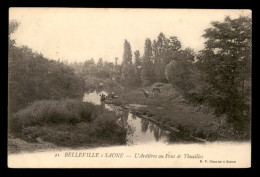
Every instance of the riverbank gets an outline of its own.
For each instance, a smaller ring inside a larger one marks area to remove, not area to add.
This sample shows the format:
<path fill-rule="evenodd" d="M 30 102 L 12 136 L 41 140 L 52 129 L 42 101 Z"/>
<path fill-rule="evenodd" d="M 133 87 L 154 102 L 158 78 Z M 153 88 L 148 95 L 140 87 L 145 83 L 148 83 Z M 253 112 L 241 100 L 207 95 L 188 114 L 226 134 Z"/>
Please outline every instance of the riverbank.
<path fill-rule="evenodd" d="M 120 145 L 126 143 L 126 128 L 118 124 L 117 123 L 117 117 L 115 113 L 107 110 L 102 106 L 89 103 L 85 103 L 80 100 L 72 100 L 68 99 L 59 101 L 49 100 L 37 101 L 29 106 L 10 117 L 9 123 L 8 150 L 11 153 L 26 151 L 32 152 L 36 150 L 46 149 L 67 148 L 85 148 L 112 145 Z"/>
<path fill-rule="evenodd" d="M 179 93 L 169 84 L 161 84 L 157 83 L 152 86 L 148 87 L 129 90 L 122 92 L 114 92 L 119 98 L 111 100 L 106 100 L 105 103 L 114 105 L 119 106 L 130 111 L 134 114 L 140 117 L 148 119 L 151 121 L 155 122 L 166 129 L 176 131 L 174 132 L 179 132 L 184 136 L 190 136 L 209 141 L 232 141 L 234 140 L 239 141 L 248 140 L 249 136 L 248 132 L 237 132 L 233 130 L 232 126 L 228 124 L 225 117 L 217 117 L 213 114 L 211 110 L 206 107 L 200 106 L 194 106 L 187 103 L 185 101 Z M 154 87 L 158 87 L 159 86 L 161 93 L 153 95 L 152 92 Z M 148 98 L 144 96 L 143 89 L 145 89 L 150 94 Z"/>
<path fill-rule="evenodd" d="M 145 127 L 149 124 L 151 123 L 157 126 L 162 130 L 164 131 L 168 131 L 170 133 L 167 141 L 171 143 L 194 143 L 196 142 L 201 143 L 201 142 L 205 143 L 208 141 L 207 140 L 190 135 L 183 131 L 181 131 L 174 127 L 171 127 L 167 125 L 161 123 L 150 117 L 146 115 L 136 114 L 136 107 L 147 107 L 143 105 L 131 104 L 124 106 L 117 106 L 113 104 L 108 104 L 109 107 L 117 113 L 117 114 L 122 116 L 124 113 L 129 111 L 134 117 L 138 117 L 144 124 L 141 126 Z M 155 137 L 159 137 L 159 135 L 155 135 Z M 144 127 L 144 132 L 145 132 L 145 128 Z"/>
<path fill-rule="evenodd" d="M 69 147 L 63 146 L 59 146 L 53 143 L 44 141 L 39 137 L 35 140 L 37 141 L 30 142 L 24 140 L 13 136 L 9 134 L 8 135 L 8 153 L 9 155 L 14 154 L 27 153 L 38 152 L 55 151 L 68 150 L 87 149 L 95 148 L 100 147 L 108 147 L 115 146 L 118 144 L 106 142 L 91 143 L 89 144 L 87 143 L 82 146 L 75 146 Z M 121 145 L 119 142 L 118 145 Z"/>
<path fill-rule="evenodd" d="M 44 142 L 41 138 L 37 138 L 37 142 L 31 143 L 33 142 L 28 142 L 19 138 L 13 136 L 9 134 L 8 135 L 8 154 L 14 154 L 24 152 L 38 152 L 46 150 L 60 150 L 60 147 L 59 147 L 52 143 L 46 142 Z"/>

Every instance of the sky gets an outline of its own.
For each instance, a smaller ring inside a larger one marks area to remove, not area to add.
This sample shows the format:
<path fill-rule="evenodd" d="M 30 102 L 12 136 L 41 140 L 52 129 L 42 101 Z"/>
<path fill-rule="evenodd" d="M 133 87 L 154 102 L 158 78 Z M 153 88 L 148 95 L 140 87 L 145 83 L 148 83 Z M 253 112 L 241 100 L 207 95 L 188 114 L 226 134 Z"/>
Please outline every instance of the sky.
<path fill-rule="evenodd" d="M 193 48 L 196 51 L 203 49 L 205 40 L 202 36 L 205 29 L 211 27 L 210 21 L 223 21 L 228 14 L 231 18 L 236 18 L 242 15 L 247 16 L 251 16 L 251 10 L 213 10 L 191 9 L 140 9 L 84 8 L 9 8 L 9 20 L 16 20 L 21 23 L 17 30 L 11 37 L 16 40 L 17 46 L 25 45 L 31 48 L 35 51 L 50 59 L 61 60 L 68 60 L 69 63 L 78 62 L 83 62 L 88 59 L 92 58 L 97 62 L 99 58 L 103 58 L 103 60 L 113 62 L 115 61 L 115 57 L 119 57 L 118 63 L 121 63 L 123 54 L 124 42 L 125 39 L 129 41 L 133 52 L 138 49 L 143 56 L 145 39 L 148 38 L 155 40 L 161 31 L 167 37 L 176 36 L 181 43 L 183 49 L 187 47 Z"/>

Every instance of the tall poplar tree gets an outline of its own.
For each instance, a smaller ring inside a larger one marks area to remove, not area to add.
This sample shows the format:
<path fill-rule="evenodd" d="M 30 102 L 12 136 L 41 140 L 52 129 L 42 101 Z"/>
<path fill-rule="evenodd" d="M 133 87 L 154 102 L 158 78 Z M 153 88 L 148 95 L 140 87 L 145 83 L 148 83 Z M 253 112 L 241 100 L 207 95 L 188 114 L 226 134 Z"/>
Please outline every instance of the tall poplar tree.
<path fill-rule="evenodd" d="M 143 58 L 142 77 L 143 81 L 146 82 L 150 82 L 151 84 L 154 80 L 154 74 L 152 58 L 152 46 L 151 41 L 148 37 L 145 41 L 144 53 Z M 150 83 L 146 83 L 148 84 Z"/>
<path fill-rule="evenodd" d="M 121 65 L 122 69 L 122 74 L 123 82 L 124 86 L 129 86 L 129 84 L 130 84 L 134 73 L 134 69 L 132 65 L 132 52 L 130 43 L 126 40 L 125 39 L 124 45 L 123 60 Z"/>

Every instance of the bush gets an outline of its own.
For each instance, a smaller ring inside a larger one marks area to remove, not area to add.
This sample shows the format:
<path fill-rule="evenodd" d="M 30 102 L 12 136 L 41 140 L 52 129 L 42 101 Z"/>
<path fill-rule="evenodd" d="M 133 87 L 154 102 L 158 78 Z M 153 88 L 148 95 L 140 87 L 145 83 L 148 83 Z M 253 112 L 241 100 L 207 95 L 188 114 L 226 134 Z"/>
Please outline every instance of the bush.
<path fill-rule="evenodd" d="M 77 100 L 67 99 L 62 101 L 45 100 L 41 101 L 37 101 L 10 117 L 9 124 L 9 133 L 15 136 L 23 139 L 27 141 L 36 141 L 37 137 L 41 138 L 45 141 L 54 143 L 57 145 L 69 147 L 77 147 L 93 143 L 110 144 L 124 144 L 126 141 L 126 129 L 117 123 L 117 117 L 115 113 L 104 109 L 104 107 L 84 102 Z"/>
<path fill-rule="evenodd" d="M 101 115 L 102 110 L 100 106 L 96 106 L 90 103 L 85 103 L 79 100 L 66 99 L 66 100 L 61 101 L 49 100 L 45 100 L 37 101 L 25 108 L 18 112 L 12 117 L 10 121 L 11 125 L 19 128 L 26 126 L 42 125 L 46 123 L 49 124 L 59 124 L 63 123 L 70 124 L 75 124 L 81 122 L 89 122 L 96 118 L 100 113 Z"/>
<path fill-rule="evenodd" d="M 115 118 L 115 114 L 111 112 L 106 112 L 97 117 L 98 118 L 94 120 L 93 125 L 93 130 L 94 134 L 98 137 L 104 138 L 108 138 L 112 140 L 113 141 L 117 141 L 118 139 L 122 140 L 121 136 L 125 137 L 126 135 L 126 129 L 120 126 L 118 126 L 117 119 Z"/>

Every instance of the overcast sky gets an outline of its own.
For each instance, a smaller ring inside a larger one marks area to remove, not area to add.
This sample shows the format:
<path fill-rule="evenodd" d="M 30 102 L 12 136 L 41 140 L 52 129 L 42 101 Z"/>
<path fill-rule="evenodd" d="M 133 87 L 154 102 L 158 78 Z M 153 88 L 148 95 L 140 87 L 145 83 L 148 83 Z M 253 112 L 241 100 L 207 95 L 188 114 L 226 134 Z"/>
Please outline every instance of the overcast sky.
<path fill-rule="evenodd" d="M 98 9 L 66 8 L 9 8 L 10 20 L 15 19 L 21 23 L 16 33 L 11 36 L 16 39 L 17 45 L 26 45 L 36 51 L 51 59 L 67 59 L 70 63 L 76 61 L 84 61 L 93 57 L 96 62 L 101 57 L 105 60 L 113 62 L 115 57 L 119 57 L 119 64 L 122 60 L 124 40 L 126 39 L 131 43 L 132 51 L 139 50 L 143 55 L 144 43 L 147 36 L 152 40 L 156 39 L 160 32 L 164 33 L 166 37 L 175 36 L 180 40 L 183 48 L 189 47 L 195 49 L 195 51 L 201 50 L 203 47 L 204 40 L 201 36 L 206 28 L 210 27 L 210 21 L 223 21 L 227 14 L 232 18 L 240 17 L 238 15 L 251 15 L 251 11 L 241 10 L 191 10 L 163 9 Z"/>

